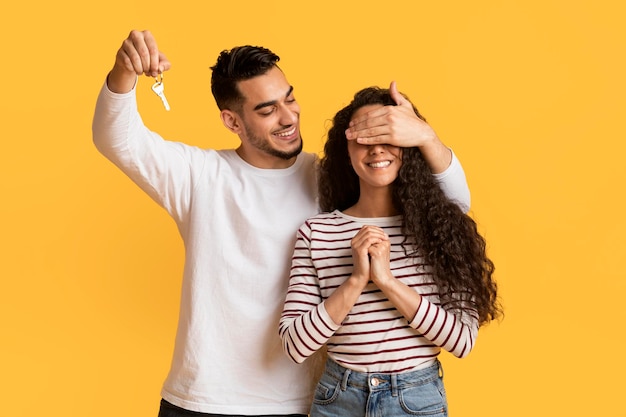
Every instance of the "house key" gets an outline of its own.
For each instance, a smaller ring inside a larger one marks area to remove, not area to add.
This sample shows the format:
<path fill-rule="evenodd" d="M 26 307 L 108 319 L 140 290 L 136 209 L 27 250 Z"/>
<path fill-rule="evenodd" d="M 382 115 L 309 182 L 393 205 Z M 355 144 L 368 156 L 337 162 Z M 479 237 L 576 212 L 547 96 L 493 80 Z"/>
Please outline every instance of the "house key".
<path fill-rule="evenodd" d="M 163 76 L 162 72 L 158 77 L 154 77 L 156 81 L 151 87 L 154 92 L 158 95 L 162 102 L 166 110 L 167 111 L 171 110 L 168 102 L 164 94 Z"/>

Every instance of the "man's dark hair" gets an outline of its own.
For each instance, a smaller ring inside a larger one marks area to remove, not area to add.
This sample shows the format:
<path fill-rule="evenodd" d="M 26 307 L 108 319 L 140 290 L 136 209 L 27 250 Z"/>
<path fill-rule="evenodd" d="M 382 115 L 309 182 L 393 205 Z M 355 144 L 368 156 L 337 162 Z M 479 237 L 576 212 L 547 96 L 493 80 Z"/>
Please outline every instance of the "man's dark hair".
<path fill-rule="evenodd" d="M 238 82 L 256 77 L 264 74 L 272 68 L 276 66 L 280 58 L 267 48 L 256 46 L 245 45 L 222 51 L 218 57 L 216 64 L 211 67 L 212 72 L 211 83 L 211 90 L 217 105 L 220 110 L 229 109 L 236 111 L 240 109 L 244 99 L 237 86 Z"/>

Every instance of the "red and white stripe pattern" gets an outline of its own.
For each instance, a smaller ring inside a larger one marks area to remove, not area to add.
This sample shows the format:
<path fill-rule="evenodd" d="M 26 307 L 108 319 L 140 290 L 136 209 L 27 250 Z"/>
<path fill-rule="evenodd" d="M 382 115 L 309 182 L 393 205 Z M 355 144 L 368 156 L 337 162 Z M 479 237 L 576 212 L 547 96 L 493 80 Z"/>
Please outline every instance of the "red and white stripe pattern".
<path fill-rule="evenodd" d="M 444 300 L 440 299 L 429 268 L 419 256 L 407 256 L 402 246 L 401 217 L 363 219 L 353 218 L 336 211 L 311 218 L 299 230 L 293 256 L 290 280 L 279 330 L 285 352 L 296 362 L 300 363 L 326 344 L 329 356 L 343 366 L 361 372 L 401 372 L 425 367 L 434 361 L 442 348 L 459 357 L 464 357 L 472 350 L 478 330 L 478 322 L 475 310 L 467 310 L 463 313 L 450 308 L 450 301 L 459 298 L 452 294 Z M 422 295 L 422 300 L 413 319 L 410 323 L 396 309 L 371 280 L 342 324 L 335 324 L 324 309 L 324 300 L 350 276 L 353 268 L 350 241 L 364 224 L 380 226 L 389 235 L 391 244 L 391 272 L 398 279 Z"/>

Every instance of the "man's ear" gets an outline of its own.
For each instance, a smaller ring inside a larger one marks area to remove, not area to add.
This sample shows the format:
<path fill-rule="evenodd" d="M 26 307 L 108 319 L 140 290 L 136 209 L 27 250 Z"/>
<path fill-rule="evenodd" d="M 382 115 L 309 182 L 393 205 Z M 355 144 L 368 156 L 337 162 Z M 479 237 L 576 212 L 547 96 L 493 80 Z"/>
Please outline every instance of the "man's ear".
<path fill-rule="evenodd" d="M 241 133 L 242 129 L 242 124 L 238 114 L 230 110 L 225 109 L 221 111 L 220 116 L 224 126 L 232 132 L 237 134 Z"/>

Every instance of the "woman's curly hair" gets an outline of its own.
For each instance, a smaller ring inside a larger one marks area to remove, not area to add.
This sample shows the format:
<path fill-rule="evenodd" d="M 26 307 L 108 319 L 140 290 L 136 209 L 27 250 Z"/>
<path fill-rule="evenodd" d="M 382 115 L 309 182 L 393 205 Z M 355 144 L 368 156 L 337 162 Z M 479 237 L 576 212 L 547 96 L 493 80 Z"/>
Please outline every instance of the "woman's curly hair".
<path fill-rule="evenodd" d="M 419 254 L 433 268 L 433 276 L 441 298 L 450 299 L 449 294 L 458 294 L 456 305 L 448 308 L 476 311 L 481 325 L 500 317 L 502 312 L 497 293 L 497 285 L 493 279 L 494 263 L 486 256 L 486 240 L 479 234 L 475 221 L 454 202 L 447 198 L 431 171 L 419 148 L 403 148 L 401 168 L 393 185 L 393 202 L 403 219 L 402 229 L 405 236 L 405 250 L 409 247 L 418 248 Z M 324 155 L 321 159 L 318 182 L 319 186 L 319 200 L 321 211 L 345 210 L 357 203 L 360 194 L 359 179 L 350 163 L 345 132 L 354 113 L 363 106 L 375 104 L 396 105 L 388 89 L 369 87 L 356 93 L 352 102 L 335 115 L 324 149 Z M 413 106 L 416 116 L 425 121 L 417 109 Z"/>

